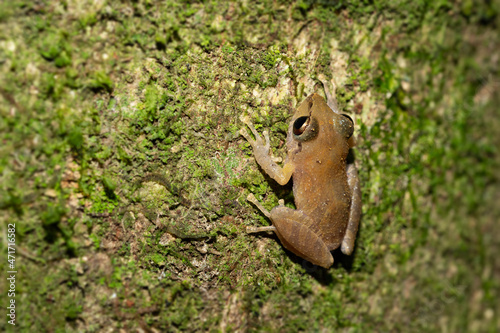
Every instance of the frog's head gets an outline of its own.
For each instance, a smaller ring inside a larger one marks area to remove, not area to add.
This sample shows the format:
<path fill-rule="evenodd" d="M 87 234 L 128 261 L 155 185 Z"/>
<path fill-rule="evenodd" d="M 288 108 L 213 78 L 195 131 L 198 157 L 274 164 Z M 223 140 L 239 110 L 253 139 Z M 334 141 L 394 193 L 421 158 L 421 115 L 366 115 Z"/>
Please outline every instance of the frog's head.
<path fill-rule="evenodd" d="M 315 140 L 321 132 L 328 134 L 338 134 L 334 136 L 342 138 L 352 146 L 354 142 L 352 138 L 354 130 L 354 124 L 352 119 L 348 115 L 336 113 L 328 106 L 323 97 L 317 94 L 312 94 L 303 101 L 297 109 L 292 119 L 291 128 L 294 139 L 300 142 L 305 142 Z"/>

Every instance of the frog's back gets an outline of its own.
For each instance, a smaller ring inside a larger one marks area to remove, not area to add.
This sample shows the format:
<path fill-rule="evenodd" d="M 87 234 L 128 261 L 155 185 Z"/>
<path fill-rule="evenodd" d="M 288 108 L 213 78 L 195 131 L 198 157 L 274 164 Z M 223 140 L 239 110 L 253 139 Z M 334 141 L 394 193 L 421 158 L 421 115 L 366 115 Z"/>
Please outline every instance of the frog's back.
<path fill-rule="evenodd" d="M 341 243 L 344 237 L 349 218 L 351 199 L 351 195 L 344 166 L 340 165 L 333 165 L 326 160 L 316 159 L 318 164 L 313 172 L 306 170 L 309 168 L 296 168 L 293 178 L 295 202 L 297 209 L 302 211 L 311 218 L 310 227 L 325 243 L 330 250 L 336 249 Z"/>

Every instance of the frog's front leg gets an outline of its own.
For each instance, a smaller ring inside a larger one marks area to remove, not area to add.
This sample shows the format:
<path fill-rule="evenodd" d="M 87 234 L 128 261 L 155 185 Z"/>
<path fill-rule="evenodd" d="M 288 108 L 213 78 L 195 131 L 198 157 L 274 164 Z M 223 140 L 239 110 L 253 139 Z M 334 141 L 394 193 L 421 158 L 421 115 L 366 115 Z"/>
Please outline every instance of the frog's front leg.
<path fill-rule="evenodd" d="M 253 148 L 255 158 L 257 162 L 267 174 L 281 185 L 285 185 L 290 179 L 293 173 L 294 169 L 293 165 L 290 163 L 285 163 L 284 167 L 282 168 L 275 163 L 270 155 L 270 143 L 268 131 L 263 132 L 265 142 L 261 137 L 253 125 L 248 117 L 241 117 L 241 121 L 249 127 L 255 137 L 254 141 L 245 128 L 240 129 L 240 134 L 243 135 Z"/>
<path fill-rule="evenodd" d="M 348 255 L 352 254 L 352 253 L 361 215 L 361 194 L 359 177 L 356 168 L 354 164 L 347 164 L 347 173 L 348 185 L 351 191 L 351 201 L 350 214 L 346 232 L 342 241 L 341 250 L 344 254 Z"/>
<path fill-rule="evenodd" d="M 256 205 L 273 223 L 273 227 L 247 228 L 247 232 L 274 231 L 286 249 L 316 265 L 328 268 L 333 264 L 334 260 L 328 248 L 321 238 L 307 226 L 313 224 L 309 216 L 302 212 L 284 206 L 281 199 L 278 205 L 269 212 L 260 204 L 251 193 L 247 199 Z"/>

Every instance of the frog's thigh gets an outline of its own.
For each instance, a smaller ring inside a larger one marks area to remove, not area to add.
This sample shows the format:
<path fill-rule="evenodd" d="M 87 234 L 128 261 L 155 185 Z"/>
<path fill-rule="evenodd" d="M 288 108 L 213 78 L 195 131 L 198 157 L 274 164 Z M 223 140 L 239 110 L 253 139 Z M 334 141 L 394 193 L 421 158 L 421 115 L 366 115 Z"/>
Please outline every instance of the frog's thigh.
<path fill-rule="evenodd" d="M 345 235 L 342 242 L 341 250 L 344 254 L 348 255 L 352 254 L 355 240 L 358 228 L 361 215 L 361 195 L 360 184 L 358 175 L 357 170 L 354 164 L 347 164 L 347 172 L 348 184 L 350 188 L 352 194 L 351 201 L 350 214 L 348 223 Z"/>
<path fill-rule="evenodd" d="M 333 258 L 326 244 L 307 226 L 313 224 L 309 217 L 302 212 L 281 206 L 273 208 L 270 217 L 276 229 L 275 231 L 285 248 L 316 265 L 328 268 L 333 264 Z"/>

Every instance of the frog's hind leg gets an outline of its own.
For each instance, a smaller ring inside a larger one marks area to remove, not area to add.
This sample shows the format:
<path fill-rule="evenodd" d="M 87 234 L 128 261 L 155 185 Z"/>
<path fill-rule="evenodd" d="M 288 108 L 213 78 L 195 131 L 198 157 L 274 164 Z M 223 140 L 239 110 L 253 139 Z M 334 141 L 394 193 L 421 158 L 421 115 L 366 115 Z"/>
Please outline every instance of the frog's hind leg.
<path fill-rule="evenodd" d="M 316 265 L 328 268 L 333 264 L 333 257 L 325 243 L 307 226 L 313 224 L 309 217 L 301 212 L 285 207 L 283 200 L 279 200 L 279 205 L 270 212 L 263 207 L 253 194 L 247 196 L 247 200 L 253 203 L 267 217 L 271 219 L 273 226 L 261 227 L 247 227 L 247 233 L 251 233 L 265 231 L 274 231 L 286 249 Z"/>
<path fill-rule="evenodd" d="M 277 206 L 271 212 L 271 219 L 276 229 L 275 232 L 281 241 L 284 247 L 299 256 L 316 265 L 328 268 L 333 264 L 334 260 L 328 248 L 321 238 L 312 230 L 307 226 L 313 223 L 307 215 L 299 211 L 282 206 Z"/>
<path fill-rule="evenodd" d="M 358 229 L 360 219 L 361 215 L 361 195 L 360 184 L 358 175 L 357 170 L 354 164 L 347 164 L 347 172 L 348 184 L 351 191 L 351 201 L 350 214 L 348 223 L 346 231 L 341 246 L 341 250 L 344 254 L 348 255 L 352 254 L 355 240 Z"/>

